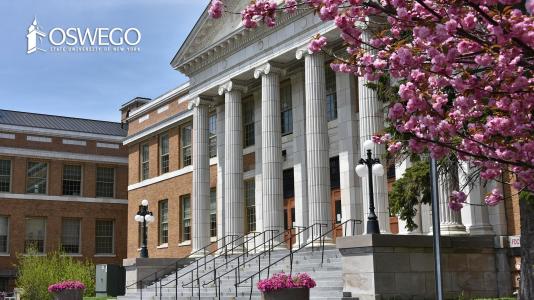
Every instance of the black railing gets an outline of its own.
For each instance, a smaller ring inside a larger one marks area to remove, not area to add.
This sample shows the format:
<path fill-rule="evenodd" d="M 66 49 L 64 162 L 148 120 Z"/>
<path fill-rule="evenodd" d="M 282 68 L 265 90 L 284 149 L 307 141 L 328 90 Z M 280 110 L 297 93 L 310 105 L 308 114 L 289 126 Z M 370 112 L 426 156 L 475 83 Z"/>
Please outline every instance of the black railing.
<path fill-rule="evenodd" d="M 155 295 L 158 296 L 158 290 L 157 286 L 159 281 L 171 274 L 177 275 L 179 270 L 188 266 L 196 262 L 198 267 L 198 261 L 203 259 L 206 260 L 206 257 L 213 254 L 222 248 L 227 252 L 228 245 L 232 244 L 242 237 L 235 235 L 226 235 L 195 251 L 185 257 L 179 258 L 174 262 L 154 272 L 131 284 L 126 287 L 126 291 L 136 285 L 135 289 L 139 289 L 141 300 L 143 299 L 143 289 L 147 286 L 154 284 Z M 223 240 L 223 245 L 215 250 L 209 252 L 209 248 L 217 244 Z M 193 258 L 199 256 L 202 252 L 202 257 L 187 265 L 182 264 L 185 261 L 189 261 Z M 227 238 L 232 238 L 230 242 L 226 242 Z"/>

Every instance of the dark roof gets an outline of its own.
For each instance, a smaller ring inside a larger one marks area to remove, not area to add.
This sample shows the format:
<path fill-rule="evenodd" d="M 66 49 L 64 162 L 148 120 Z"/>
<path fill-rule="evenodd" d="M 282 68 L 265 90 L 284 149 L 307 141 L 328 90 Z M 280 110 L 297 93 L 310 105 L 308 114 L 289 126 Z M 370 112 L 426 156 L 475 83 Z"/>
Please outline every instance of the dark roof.
<path fill-rule="evenodd" d="M 126 137 L 127 133 L 127 126 L 125 125 L 121 128 L 121 123 L 86 119 L 51 115 L 24 112 L 5 110 L 0 109 L 0 124 L 49 129 L 69 131 L 85 133 L 120 136 Z"/>

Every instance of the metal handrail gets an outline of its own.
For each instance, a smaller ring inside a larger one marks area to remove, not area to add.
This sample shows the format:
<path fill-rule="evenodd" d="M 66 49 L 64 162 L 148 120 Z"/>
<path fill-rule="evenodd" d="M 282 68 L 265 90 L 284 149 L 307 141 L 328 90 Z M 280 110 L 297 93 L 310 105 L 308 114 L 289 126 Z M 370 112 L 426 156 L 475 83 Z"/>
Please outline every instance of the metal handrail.
<path fill-rule="evenodd" d="M 241 284 L 249 280 L 251 281 L 251 287 L 253 283 L 253 278 L 257 275 L 261 276 L 261 272 L 266 270 L 270 271 L 270 267 L 287 258 L 290 257 L 290 277 L 292 273 L 293 261 L 293 255 L 297 252 L 305 247 L 310 244 L 312 244 L 312 252 L 313 250 L 313 243 L 318 240 L 321 240 L 322 253 L 321 260 L 321 267 L 324 262 L 324 249 L 325 239 L 328 234 L 350 222 L 353 224 L 353 229 L 351 233 L 354 234 L 355 230 L 355 224 L 360 224 L 363 222 L 360 220 L 350 219 L 338 224 L 334 224 L 331 229 L 321 234 L 314 239 L 313 234 L 310 240 L 295 250 L 293 251 L 290 245 L 290 253 L 271 263 L 267 266 L 255 273 L 251 275 L 245 279 L 238 282 L 234 285 L 237 293 L 237 287 Z M 304 231 L 314 227 L 317 223 L 312 225 L 304 230 L 294 235 L 295 237 L 299 235 Z M 347 228 L 345 225 L 345 237 L 347 232 Z M 249 298 L 251 298 L 252 292 L 252 288 L 250 293 Z M 293 236 L 292 234 L 290 237 L 290 241 Z M 238 279 L 236 277 L 236 282 Z"/>

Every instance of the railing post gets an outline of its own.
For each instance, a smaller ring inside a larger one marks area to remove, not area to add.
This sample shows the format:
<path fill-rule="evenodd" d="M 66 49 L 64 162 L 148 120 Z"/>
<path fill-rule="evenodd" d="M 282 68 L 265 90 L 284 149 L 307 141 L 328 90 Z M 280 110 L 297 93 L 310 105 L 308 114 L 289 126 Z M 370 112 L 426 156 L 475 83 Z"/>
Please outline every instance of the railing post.
<path fill-rule="evenodd" d="M 175 275 L 175 298 L 178 299 L 177 295 L 178 287 L 178 261 L 176 262 Z"/>
<path fill-rule="evenodd" d="M 154 275 L 155 279 L 154 281 L 155 283 L 155 293 L 156 297 L 158 295 L 157 290 L 157 273 L 156 271 Z"/>
<path fill-rule="evenodd" d="M 195 296 L 194 295 L 194 270 L 191 270 L 191 297 Z"/>
<path fill-rule="evenodd" d="M 141 282 L 140 297 L 141 300 L 143 299 L 143 280 L 139 281 Z"/>

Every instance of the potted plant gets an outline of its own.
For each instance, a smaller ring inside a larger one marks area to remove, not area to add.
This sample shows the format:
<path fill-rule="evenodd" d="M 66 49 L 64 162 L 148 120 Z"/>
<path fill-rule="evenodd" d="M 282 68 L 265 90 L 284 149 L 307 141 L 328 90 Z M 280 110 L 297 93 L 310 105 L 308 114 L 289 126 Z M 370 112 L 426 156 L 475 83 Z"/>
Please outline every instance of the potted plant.
<path fill-rule="evenodd" d="M 305 300 L 310 299 L 309 289 L 316 286 L 316 282 L 306 273 L 298 273 L 297 275 L 293 276 L 288 275 L 282 272 L 282 273 L 275 274 L 270 278 L 261 280 L 257 283 L 257 287 L 263 294 L 262 300 Z"/>
<path fill-rule="evenodd" d="M 68 280 L 57 283 L 53 284 L 48 287 L 48 291 L 54 295 L 54 300 L 83 300 L 83 294 L 85 289 L 85 285 L 79 281 Z"/>

